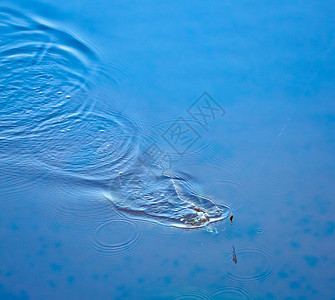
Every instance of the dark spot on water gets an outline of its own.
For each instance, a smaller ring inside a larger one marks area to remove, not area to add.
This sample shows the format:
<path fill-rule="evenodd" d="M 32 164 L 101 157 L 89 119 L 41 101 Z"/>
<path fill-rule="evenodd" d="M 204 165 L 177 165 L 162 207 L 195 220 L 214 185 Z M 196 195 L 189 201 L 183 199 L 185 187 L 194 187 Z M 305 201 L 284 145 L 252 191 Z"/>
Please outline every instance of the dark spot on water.
<path fill-rule="evenodd" d="M 328 221 L 327 224 L 326 234 L 329 235 L 333 235 L 333 234 L 335 231 L 335 223 L 331 221 Z"/>
<path fill-rule="evenodd" d="M 180 264 L 179 260 L 177 259 L 176 258 L 173 262 L 173 266 L 176 267 L 178 267 Z"/>
<path fill-rule="evenodd" d="M 6 292 L 3 288 L 3 285 L 0 284 L 0 299 L 9 299 L 7 300 L 16 299 L 29 299 L 29 296 L 25 290 L 22 290 L 20 291 L 18 296 L 11 293 Z"/>
<path fill-rule="evenodd" d="M 127 256 L 123 258 L 125 259 L 124 260 L 129 263 L 132 262 L 132 257 L 131 256 Z"/>
<path fill-rule="evenodd" d="M 304 258 L 310 267 L 311 266 L 315 266 L 317 264 L 318 260 L 318 258 L 314 256 L 304 256 Z"/>
<path fill-rule="evenodd" d="M 165 259 L 161 262 L 161 266 L 163 267 L 169 265 L 169 259 Z"/>
<path fill-rule="evenodd" d="M 314 294 L 318 294 L 318 291 L 314 289 L 311 285 L 307 285 L 306 288 L 306 289 L 310 291 Z"/>
<path fill-rule="evenodd" d="M 320 233 L 316 232 L 312 235 L 315 237 L 320 237 Z"/>
<path fill-rule="evenodd" d="M 125 290 L 125 286 L 123 285 L 121 285 L 117 287 L 117 290 L 120 291 L 124 291 Z"/>
<path fill-rule="evenodd" d="M 170 284 L 172 280 L 171 281 L 171 277 L 167 276 L 165 278 L 164 276 L 164 281 L 166 284 Z"/>
<path fill-rule="evenodd" d="M 62 266 L 58 264 L 54 263 L 51 265 L 52 270 L 55 271 L 60 271 L 62 268 Z"/>
<path fill-rule="evenodd" d="M 296 281 L 292 281 L 290 284 L 290 288 L 293 289 L 299 289 L 300 287 L 300 283 Z"/>
<path fill-rule="evenodd" d="M 137 281 L 138 283 L 142 284 L 144 282 L 144 278 L 140 277 L 142 278 L 138 278 Z"/>
<path fill-rule="evenodd" d="M 41 250 L 37 252 L 38 257 L 39 256 L 43 256 L 45 253 L 45 251 L 43 250 Z"/>
<path fill-rule="evenodd" d="M 330 201 L 329 201 L 325 199 L 319 195 L 316 195 L 314 198 L 314 203 L 317 208 L 318 213 L 322 215 L 329 211 Z"/>
<path fill-rule="evenodd" d="M 327 121 L 330 121 L 335 122 L 335 115 L 333 115 L 329 114 L 328 116 L 327 114 Z"/>
<path fill-rule="evenodd" d="M 278 277 L 283 278 L 287 278 L 289 276 L 285 271 L 281 271 L 278 273 Z"/>
<path fill-rule="evenodd" d="M 41 237 L 38 237 L 37 241 L 40 243 L 45 242 L 45 238 L 43 236 L 39 236 Z"/>
<path fill-rule="evenodd" d="M 53 281 L 49 281 L 49 286 L 52 287 L 56 287 L 56 285 Z"/>
<path fill-rule="evenodd" d="M 121 295 L 122 296 L 116 297 L 116 299 L 121 299 L 119 300 L 126 299 L 131 299 L 134 297 L 131 297 L 131 293 L 127 290 L 123 290 Z M 111 298 L 112 300 L 112 297 Z"/>
<path fill-rule="evenodd" d="M 62 228 L 61 228 L 60 224 L 55 224 L 52 226 L 52 230 L 55 232 L 60 232 Z"/>
<path fill-rule="evenodd" d="M 74 281 L 74 276 L 68 276 L 67 281 L 68 283 L 72 284 Z"/>
<path fill-rule="evenodd" d="M 300 218 L 296 224 L 299 226 L 304 225 L 310 224 L 311 217 L 306 217 L 308 216 L 301 218 Z"/>
<path fill-rule="evenodd" d="M 60 247 L 62 243 L 59 241 L 58 240 L 55 244 L 55 248 L 59 248 Z"/>
<path fill-rule="evenodd" d="M 289 206 L 293 206 L 295 197 L 296 197 L 294 192 L 292 191 L 290 191 L 287 196 L 286 202 Z"/>
<path fill-rule="evenodd" d="M 201 274 L 203 274 L 206 270 L 206 269 L 197 265 L 195 266 L 194 266 L 190 274 L 192 276 L 194 276 L 200 273 Z"/>
<path fill-rule="evenodd" d="M 121 267 L 119 265 L 115 265 L 113 269 L 117 271 L 121 271 Z"/>
<path fill-rule="evenodd" d="M 20 298 L 23 299 L 29 299 L 30 298 L 28 294 L 25 290 L 21 290 L 20 293 Z"/>
<path fill-rule="evenodd" d="M 5 275 L 7 277 L 11 277 L 12 276 L 12 272 L 6 272 Z"/>
<path fill-rule="evenodd" d="M 295 249 L 301 248 L 301 247 L 300 243 L 299 243 L 295 241 L 291 241 L 290 244 L 293 248 L 297 248 Z"/>
<path fill-rule="evenodd" d="M 274 297 L 275 296 L 271 293 L 270 292 L 266 293 L 266 298 L 269 299 L 273 299 Z"/>
<path fill-rule="evenodd" d="M 307 228 L 303 230 L 303 233 L 308 234 L 312 231 L 311 230 L 310 228 Z"/>
<path fill-rule="evenodd" d="M 18 230 L 18 226 L 16 224 L 12 224 L 11 228 L 13 231 L 17 231 Z"/>

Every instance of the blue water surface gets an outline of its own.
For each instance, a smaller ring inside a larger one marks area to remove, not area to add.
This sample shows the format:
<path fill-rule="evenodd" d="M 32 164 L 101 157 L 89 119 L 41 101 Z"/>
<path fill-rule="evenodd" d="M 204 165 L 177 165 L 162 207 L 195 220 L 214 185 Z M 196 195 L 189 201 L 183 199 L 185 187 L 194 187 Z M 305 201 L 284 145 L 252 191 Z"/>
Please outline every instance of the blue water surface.
<path fill-rule="evenodd" d="M 255 1 L 165 2 L 147 1 L 99 2 L 70 0 L 58 3 L 48 0 L 11 1 L 0 3 L 0 299 L 335 299 L 335 226 L 334 185 L 335 57 L 335 4 L 331 1 Z"/>

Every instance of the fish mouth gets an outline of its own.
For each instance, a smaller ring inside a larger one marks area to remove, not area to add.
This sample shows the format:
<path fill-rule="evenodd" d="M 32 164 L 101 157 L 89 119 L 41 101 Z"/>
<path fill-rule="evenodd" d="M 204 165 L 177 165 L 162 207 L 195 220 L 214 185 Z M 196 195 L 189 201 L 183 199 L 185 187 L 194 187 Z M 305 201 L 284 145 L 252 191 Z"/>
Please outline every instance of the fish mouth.
<path fill-rule="evenodd" d="M 204 211 L 197 209 L 195 209 L 195 213 L 191 216 L 187 216 L 180 219 L 181 224 L 176 224 L 173 226 L 179 227 L 190 228 L 188 227 L 194 228 L 198 228 L 207 226 L 208 224 L 220 221 L 226 218 L 230 215 L 230 209 L 228 206 L 222 205 L 216 205 L 219 209 L 219 213 L 218 213 L 214 215 Z"/>

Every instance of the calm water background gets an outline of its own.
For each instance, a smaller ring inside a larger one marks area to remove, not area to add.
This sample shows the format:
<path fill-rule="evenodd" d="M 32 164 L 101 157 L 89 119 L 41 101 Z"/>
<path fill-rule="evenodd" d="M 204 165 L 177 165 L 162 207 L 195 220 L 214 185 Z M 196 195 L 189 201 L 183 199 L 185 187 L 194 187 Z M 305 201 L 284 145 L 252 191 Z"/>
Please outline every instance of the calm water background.
<path fill-rule="evenodd" d="M 315 299 L 335 299 L 335 226 L 334 185 L 335 57 L 334 53 L 335 5 L 332 1 L 277 1 L 179 2 L 159 3 L 154 1 L 113 3 L 109 1 L 70 0 L 59 3 L 30 1 L 1 1 L 0 22 L 7 24 L 6 16 L 15 14 L 22 27 L 0 27 L 1 72 L 0 171 L 0 299 Z M 184 230 L 121 213 L 108 200 L 112 171 L 127 167 L 131 160 L 125 153 L 135 153 L 154 140 L 174 158 L 173 168 L 192 175 L 192 182 L 217 204 L 228 205 L 234 215 L 234 225 L 227 220 L 199 229 Z M 186 119 L 201 137 L 182 157 L 161 136 L 178 117 Z M 225 109 L 225 115 L 210 121 L 208 132 L 192 120 L 187 110 L 205 90 Z M 237 262 L 233 262 L 234 248 Z"/>

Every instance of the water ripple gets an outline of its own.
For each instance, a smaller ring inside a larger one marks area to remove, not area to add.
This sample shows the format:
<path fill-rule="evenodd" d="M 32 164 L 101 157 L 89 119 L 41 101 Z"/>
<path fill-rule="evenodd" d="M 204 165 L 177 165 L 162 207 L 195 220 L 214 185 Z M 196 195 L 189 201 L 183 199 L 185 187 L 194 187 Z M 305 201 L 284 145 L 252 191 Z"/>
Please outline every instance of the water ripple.
<path fill-rule="evenodd" d="M 118 114 L 113 114 L 105 115 L 92 112 L 84 116 L 80 115 L 71 115 L 67 117 L 63 117 L 56 121 L 40 126 L 40 134 L 35 138 L 29 141 L 35 146 L 33 153 L 35 158 L 39 163 L 44 164 L 55 169 L 56 171 L 64 173 L 74 173 L 78 177 L 82 177 L 86 179 L 103 180 L 111 179 L 117 169 L 124 169 L 130 164 L 136 154 L 136 148 L 138 144 L 136 130 L 128 119 Z"/>
<path fill-rule="evenodd" d="M 228 280 L 235 282 L 243 282 L 256 281 L 260 282 L 265 280 L 270 277 L 273 273 L 275 269 L 275 261 L 271 252 L 263 248 L 242 248 L 240 249 L 236 249 L 236 252 L 238 263 L 234 265 L 234 268 L 229 269 L 225 276 Z"/>
<path fill-rule="evenodd" d="M 0 107 L 6 113 L 2 115 L 0 123 L 0 140 L 3 144 L 8 143 L 8 149 L 13 147 L 12 141 L 25 138 L 29 138 L 38 134 L 38 125 L 46 121 L 50 121 L 64 114 L 77 113 L 90 110 L 95 100 L 87 96 L 98 71 L 98 58 L 93 51 L 76 38 L 65 32 L 41 23 L 36 20 L 17 11 L 6 8 L 0 8 L 0 71 L 2 75 L 0 79 Z"/>
<path fill-rule="evenodd" d="M 230 208 L 223 204 L 217 205 L 209 198 L 201 195 L 198 188 L 193 184 L 194 178 L 184 173 L 167 172 L 151 160 L 150 156 L 141 161 L 140 156 L 143 152 L 143 141 L 148 139 L 135 122 L 110 108 L 114 100 L 101 98 L 105 92 L 98 81 L 113 79 L 106 74 L 111 69 L 120 74 L 126 74 L 121 69 L 112 65 L 102 67 L 101 62 L 93 50 L 74 36 L 51 25 L 12 9 L 0 7 L 0 106 L 1 110 L 0 129 L 0 161 L 8 164 L 12 160 L 28 162 L 38 170 L 64 179 L 72 184 L 87 183 L 89 187 L 110 186 L 110 191 L 102 193 L 121 211 L 132 214 L 132 216 L 166 225 L 184 228 L 197 228 L 227 218 L 230 213 Z M 210 144 L 198 148 L 192 153 L 200 156 Z M 114 78 L 116 87 L 123 76 Z M 96 245 L 107 246 L 98 239 Z"/>
<path fill-rule="evenodd" d="M 251 291 L 244 287 L 238 286 L 240 287 L 226 287 L 219 289 L 212 293 L 211 298 L 211 299 L 215 300 L 216 299 L 253 299 L 254 297 L 253 293 Z"/>
<path fill-rule="evenodd" d="M 208 300 L 213 299 L 210 296 L 200 292 L 191 292 L 193 293 L 189 293 L 181 294 L 174 298 L 176 300 Z"/>
<path fill-rule="evenodd" d="M 111 183 L 111 193 L 109 199 L 118 209 L 133 216 L 142 219 L 148 219 L 163 224 L 183 228 L 197 228 L 206 226 L 210 223 L 222 220 L 230 216 L 230 207 L 223 205 L 217 205 L 211 200 L 199 194 L 193 189 L 191 184 L 184 174 L 173 175 L 168 173 L 161 173 L 158 167 L 155 171 L 154 166 L 150 166 L 149 172 L 146 166 L 139 164 L 137 168 L 131 172 L 122 173 Z"/>
<path fill-rule="evenodd" d="M 111 219 L 107 221 L 102 223 L 95 227 L 92 233 L 92 247 L 96 253 L 101 254 L 108 256 L 113 256 L 116 254 L 121 254 L 125 252 L 128 252 L 136 246 L 140 239 L 140 232 L 141 232 L 135 222 L 125 219 Z"/>
<path fill-rule="evenodd" d="M 150 233 L 150 235 L 154 236 L 161 239 L 168 239 L 171 241 L 175 239 L 178 239 L 185 235 L 189 233 L 190 230 L 186 229 L 181 230 L 180 228 L 177 228 L 173 226 L 168 226 L 161 224 L 157 222 L 152 222 L 151 220 L 147 222 L 143 222 L 141 223 L 146 224 L 145 231 Z"/>

